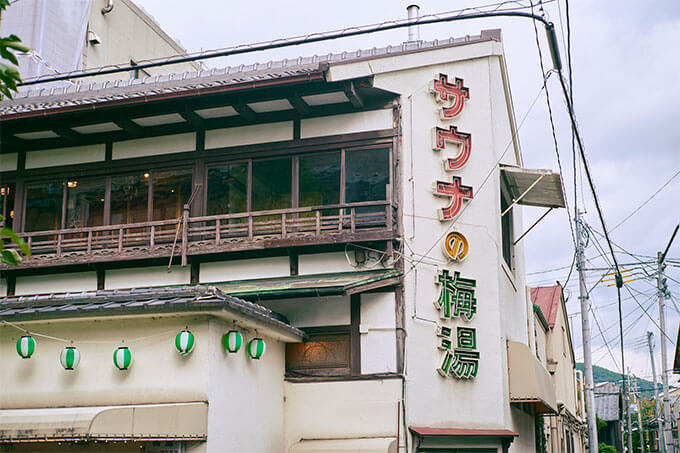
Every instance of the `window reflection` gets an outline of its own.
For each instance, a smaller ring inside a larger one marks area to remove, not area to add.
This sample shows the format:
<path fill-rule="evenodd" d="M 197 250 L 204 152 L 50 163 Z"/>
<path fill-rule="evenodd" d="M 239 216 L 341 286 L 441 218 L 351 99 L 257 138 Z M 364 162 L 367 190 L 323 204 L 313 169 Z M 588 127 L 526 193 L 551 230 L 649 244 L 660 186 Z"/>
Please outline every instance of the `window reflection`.
<path fill-rule="evenodd" d="M 292 175 L 292 158 L 282 158 L 269 160 L 253 161 L 252 166 L 252 211 L 258 211 L 287 208 L 291 207 Z"/>
<path fill-rule="evenodd" d="M 346 202 L 350 203 L 364 201 L 377 201 L 386 199 L 386 187 L 389 182 L 389 157 L 387 148 L 378 150 L 360 150 L 348 151 L 346 154 Z"/>
<path fill-rule="evenodd" d="M 110 223 L 115 225 L 120 224 L 143 222 L 148 221 L 148 191 L 149 177 L 142 174 L 136 175 L 116 176 L 111 178 L 111 218 Z"/>
<path fill-rule="evenodd" d="M 152 220 L 169 220 L 181 217 L 184 204 L 188 202 L 191 195 L 192 187 L 192 173 L 190 169 L 179 170 L 156 172 L 152 172 L 153 180 L 153 211 Z"/>
<path fill-rule="evenodd" d="M 40 231 L 61 229 L 61 218 L 63 194 L 63 183 L 59 182 L 37 184 L 28 186 L 26 192 L 25 231 Z"/>
<path fill-rule="evenodd" d="M 78 228 L 104 225 L 105 179 L 99 180 L 89 180 L 67 181 L 67 193 L 66 228 Z"/>
<path fill-rule="evenodd" d="M 248 189 L 247 185 L 248 175 L 248 163 L 243 163 L 231 164 L 210 168 L 208 174 L 207 215 L 214 215 L 247 212 L 247 197 Z"/>
<path fill-rule="evenodd" d="M 339 152 L 324 154 L 299 157 L 299 206 L 317 206 L 339 204 L 340 200 L 341 157 Z"/>

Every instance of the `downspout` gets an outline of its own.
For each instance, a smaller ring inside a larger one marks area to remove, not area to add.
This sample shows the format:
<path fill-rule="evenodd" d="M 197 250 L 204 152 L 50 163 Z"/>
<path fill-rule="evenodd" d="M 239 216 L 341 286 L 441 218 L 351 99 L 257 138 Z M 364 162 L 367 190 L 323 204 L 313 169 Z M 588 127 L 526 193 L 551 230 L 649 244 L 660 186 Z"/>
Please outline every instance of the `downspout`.
<path fill-rule="evenodd" d="M 114 0 L 107 0 L 106 3 L 106 5 L 101 10 L 101 14 L 104 15 L 112 11 L 112 10 L 114 6 Z"/>

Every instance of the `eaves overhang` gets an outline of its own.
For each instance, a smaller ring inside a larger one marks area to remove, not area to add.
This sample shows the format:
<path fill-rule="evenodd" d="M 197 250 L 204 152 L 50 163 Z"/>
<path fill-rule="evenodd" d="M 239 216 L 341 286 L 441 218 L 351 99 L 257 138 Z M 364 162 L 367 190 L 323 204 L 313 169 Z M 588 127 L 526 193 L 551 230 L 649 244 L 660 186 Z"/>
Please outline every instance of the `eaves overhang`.
<path fill-rule="evenodd" d="M 270 335 L 283 341 L 294 342 L 301 341 L 305 336 L 304 332 L 290 325 L 285 317 L 261 305 L 225 294 L 214 286 L 195 285 L 180 287 L 142 288 L 126 290 L 102 290 L 77 293 L 53 294 L 30 296 L 13 296 L 0 299 L 0 322 L 44 322 L 60 320 L 84 320 L 88 319 L 172 315 L 207 315 L 234 320 L 238 320 L 248 326 L 258 327 L 262 330 L 267 330 Z"/>

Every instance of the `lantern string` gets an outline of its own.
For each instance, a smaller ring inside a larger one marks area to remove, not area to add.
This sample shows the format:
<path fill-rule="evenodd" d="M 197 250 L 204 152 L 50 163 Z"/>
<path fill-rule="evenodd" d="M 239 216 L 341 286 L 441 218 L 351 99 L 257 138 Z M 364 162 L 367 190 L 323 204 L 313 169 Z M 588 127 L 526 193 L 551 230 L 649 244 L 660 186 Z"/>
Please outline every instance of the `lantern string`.
<path fill-rule="evenodd" d="M 121 341 L 121 340 L 77 341 L 80 344 L 119 344 L 124 342 L 133 343 L 142 341 L 161 336 L 171 336 L 177 331 L 174 329 L 172 330 L 168 330 L 154 334 L 136 338 Z M 6 320 L 0 320 L 0 323 L 7 325 L 25 333 L 30 334 L 37 337 L 44 338 L 65 343 L 72 343 L 76 340 L 57 337 L 39 333 L 34 331 L 30 331 Z"/>

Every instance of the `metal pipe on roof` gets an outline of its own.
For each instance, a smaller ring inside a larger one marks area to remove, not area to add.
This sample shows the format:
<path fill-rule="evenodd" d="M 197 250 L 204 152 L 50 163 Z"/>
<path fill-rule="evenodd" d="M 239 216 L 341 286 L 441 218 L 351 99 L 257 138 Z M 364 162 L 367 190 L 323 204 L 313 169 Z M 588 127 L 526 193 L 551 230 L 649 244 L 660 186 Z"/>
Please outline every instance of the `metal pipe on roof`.
<path fill-rule="evenodd" d="M 114 0 L 107 0 L 106 3 L 106 4 L 103 9 L 102 7 L 101 14 L 104 15 L 108 13 L 111 12 L 114 6 Z"/>
<path fill-rule="evenodd" d="M 419 13 L 420 7 L 416 4 L 412 4 L 407 6 L 408 22 L 411 23 L 417 21 L 419 17 Z M 408 26 L 408 42 L 420 41 L 419 30 L 419 26 L 413 24 Z"/>

